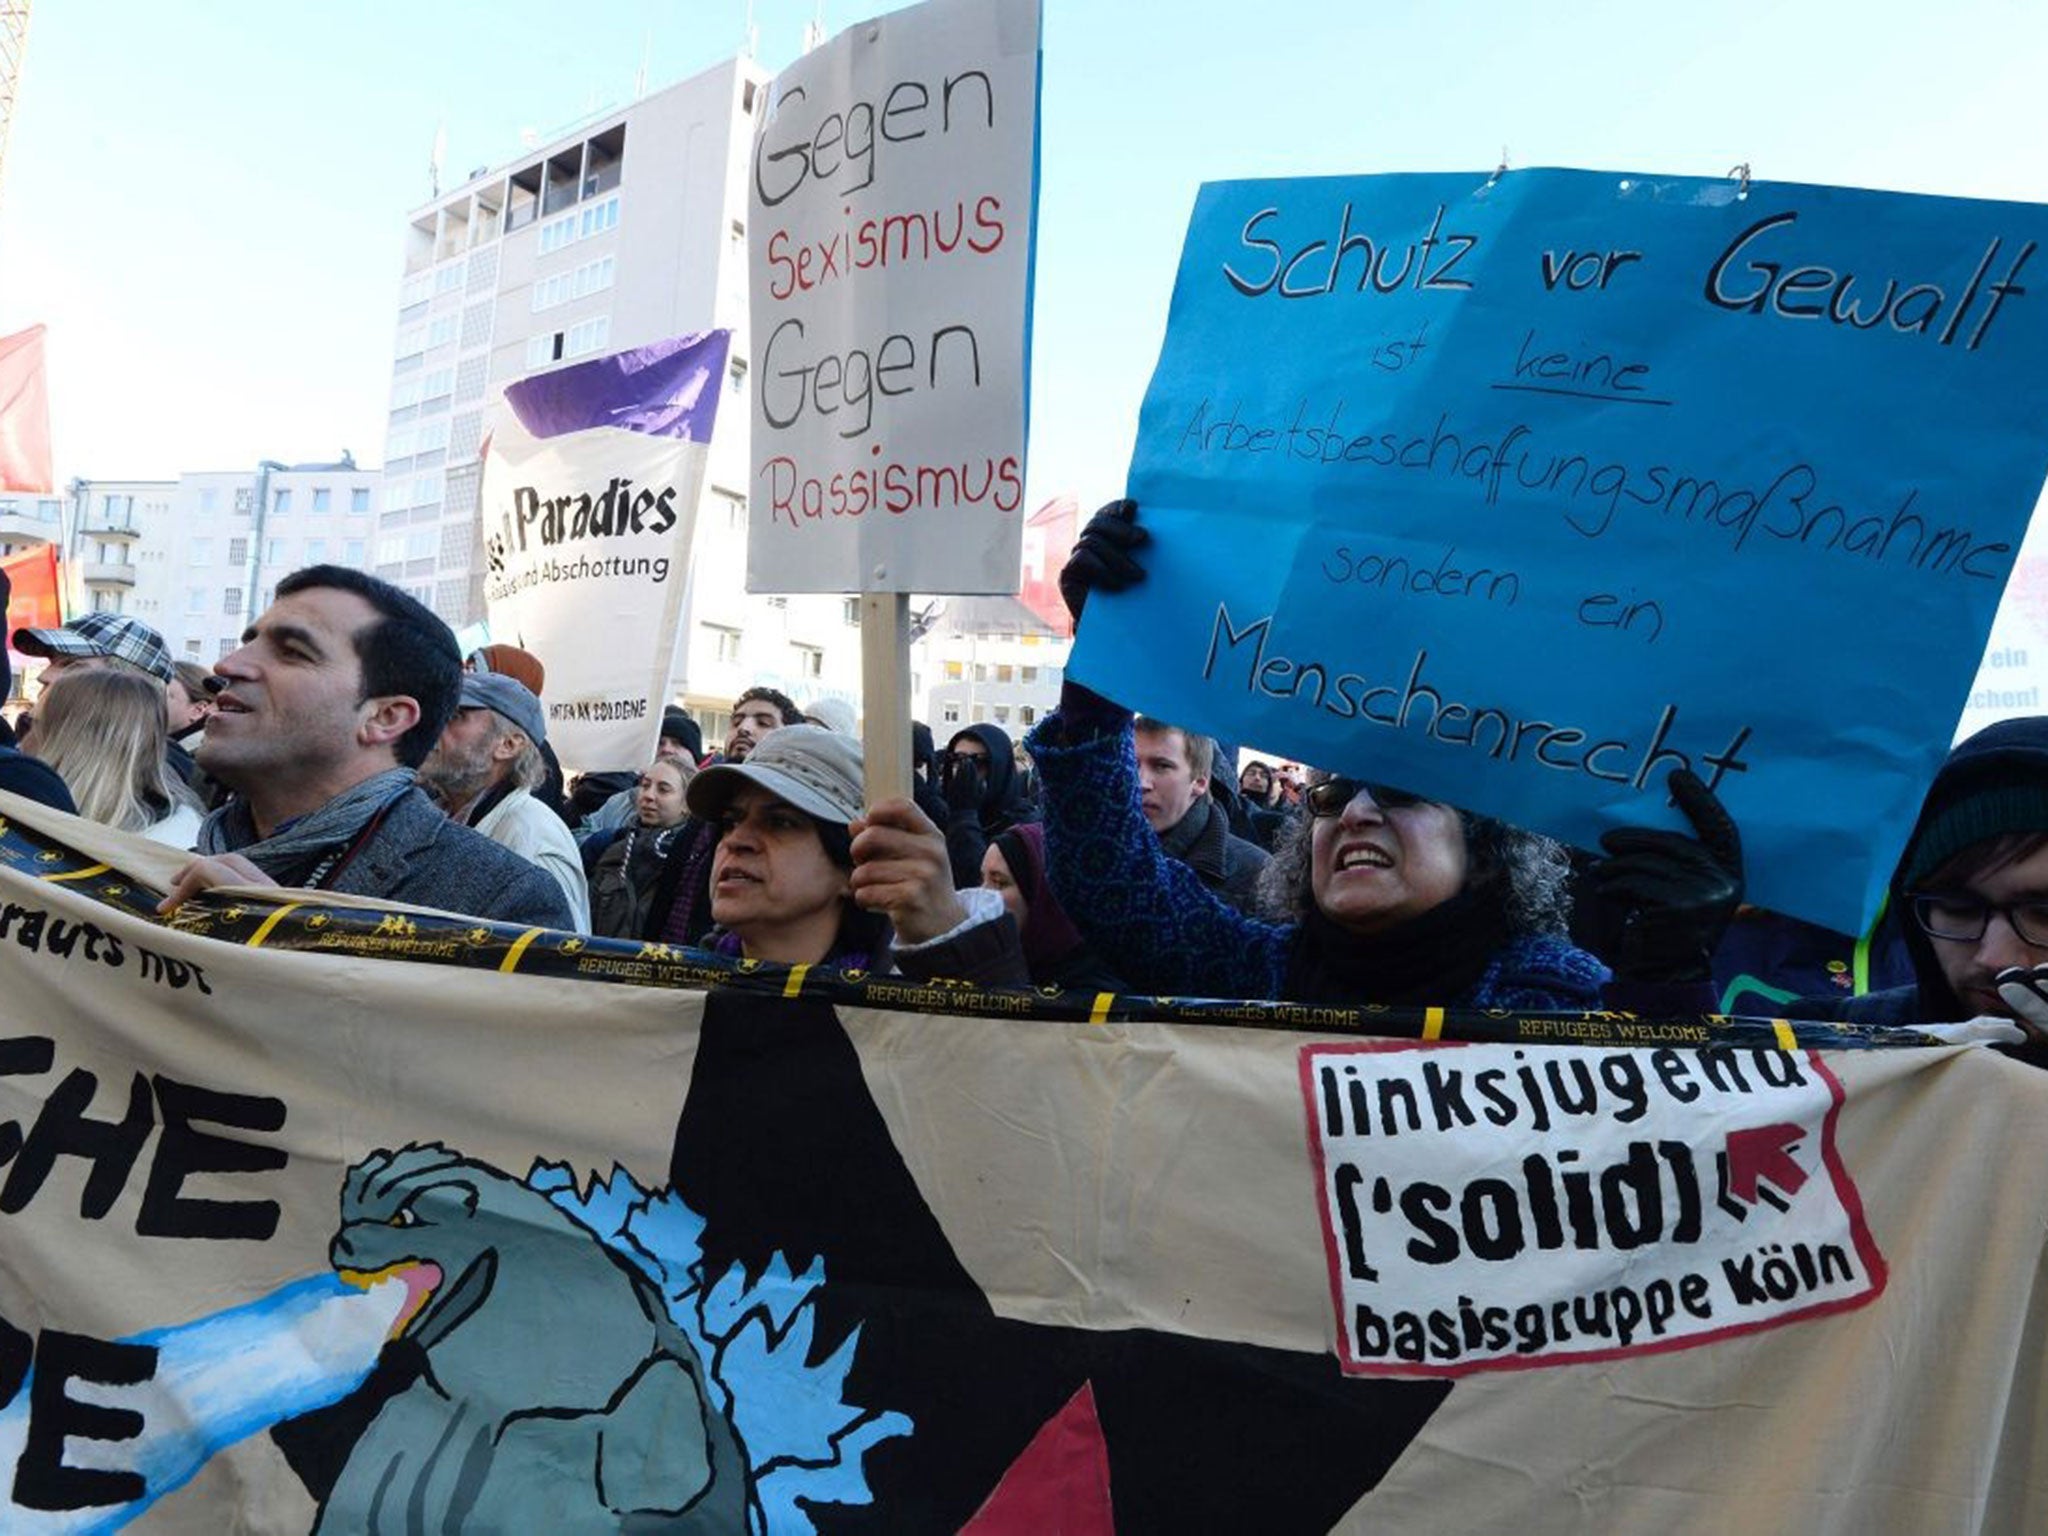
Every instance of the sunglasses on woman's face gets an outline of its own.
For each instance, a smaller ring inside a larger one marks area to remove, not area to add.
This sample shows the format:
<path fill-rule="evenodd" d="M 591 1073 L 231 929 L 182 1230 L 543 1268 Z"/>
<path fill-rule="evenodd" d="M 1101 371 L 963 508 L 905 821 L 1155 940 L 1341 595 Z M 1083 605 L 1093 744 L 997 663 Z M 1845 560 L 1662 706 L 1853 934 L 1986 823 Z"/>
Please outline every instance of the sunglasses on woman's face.
<path fill-rule="evenodd" d="M 1391 810 L 1425 803 L 1423 798 L 1392 787 L 1344 777 L 1336 777 L 1310 787 L 1304 798 L 1313 817 L 1339 816 L 1360 792 L 1368 793 L 1381 810 Z"/>

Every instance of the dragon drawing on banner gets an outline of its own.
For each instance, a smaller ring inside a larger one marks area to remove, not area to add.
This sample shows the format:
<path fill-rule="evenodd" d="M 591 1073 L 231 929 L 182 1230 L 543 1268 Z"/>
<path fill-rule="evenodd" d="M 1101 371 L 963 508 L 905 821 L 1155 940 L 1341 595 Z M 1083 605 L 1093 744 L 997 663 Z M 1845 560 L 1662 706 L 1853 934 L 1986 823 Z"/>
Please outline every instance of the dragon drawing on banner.
<path fill-rule="evenodd" d="M 125 1504 L 55 1512 L 6 1511 L 9 1531 L 81 1533 L 118 1530 L 195 1474 L 215 1452 L 251 1435 L 308 1423 L 359 1393 L 383 1355 L 399 1349 L 412 1364 L 347 1444 L 327 1447 L 338 1469 L 319 1498 L 315 1532 L 546 1530 L 552 1533 L 814 1533 L 813 1507 L 871 1502 L 861 1459 L 872 1445 L 913 1431 L 903 1414 L 847 1405 L 843 1390 L 859 1344 L 857 1331 L 819 1364 L 811 1364 L 815 1301 L 827 1281 L 820 1261 L 798 1274 L 778 1255 L 760 1274 L 704 1272 L 701 1219 L 672 1191 L 645 1189 L 620 1169 L 581 1188 L 570 1168 L 538 1162 L 524 1182 L 439 1144 L 373 1152 L 344 1174 L 329 1274 L 296 1282 L 246 1306 L 137 1337 L 157 1352 L 148 1431 L 123 1451 L 146 1491 Z M 13 1406 L 0 1414 L 0 1447 L 15 1433 Z"/>

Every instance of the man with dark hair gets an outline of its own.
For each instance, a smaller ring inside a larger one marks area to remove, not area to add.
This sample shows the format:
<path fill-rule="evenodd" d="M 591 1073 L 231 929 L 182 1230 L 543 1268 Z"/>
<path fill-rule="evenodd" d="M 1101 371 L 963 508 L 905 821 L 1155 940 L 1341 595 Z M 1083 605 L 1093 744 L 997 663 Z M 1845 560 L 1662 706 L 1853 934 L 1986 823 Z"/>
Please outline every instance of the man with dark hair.
<path fill-rule="evenodd" d="M 788 696 L 771 687 L 756 685 L 745 690 L 736 700 L 732 708 L 728 735 L 720 761 L 731 763 L 741 763 L 766 734 L 778 727 L 804 723 L 804 713 Z"/>
<path fill-rule="evenodd" d="M 219 686 L 199 765 L 237 795 L 202 826 L 195 860 L 179 873 L 162 910 L 212 886 L 279 884 L 338 890 L 521 925 L 568 927 L 572 916 L 559 886 L 537 867 L 446 817 L 416 785 L 416 773 L 458 705 L 461 656 L 448 626 L 415 600 L 371 575 L 330 565 L 295 572 L 277 585 L 277 600 L 244 631 L 242 646 L 216 664 Z"/>
<path fill-rule="evenodd" d="M 679 827 L 650 899 L 648 927 L 643 937 L 674 944 L 697 945 L 712 926 L 710 894 L 711 855 L 719 840 L 722 828 L 715 822 L 692 816 Z M 723 753 L 716 761 L 732 764 L 742 763 L 762 740 L 778 728 L 805 723 L 802 710 L 788 696 L 771 687 L 760 684 L 746 689 L 735 701 Z"/>

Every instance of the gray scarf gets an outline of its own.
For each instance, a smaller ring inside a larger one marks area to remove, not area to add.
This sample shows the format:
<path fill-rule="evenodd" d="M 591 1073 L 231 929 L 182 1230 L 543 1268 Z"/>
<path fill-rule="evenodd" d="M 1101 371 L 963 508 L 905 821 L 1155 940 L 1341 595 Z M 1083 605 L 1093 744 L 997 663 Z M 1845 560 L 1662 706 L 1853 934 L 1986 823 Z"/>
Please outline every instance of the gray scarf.
<path fill-rule="evenodd" d="M 370 819 L 416 781 L 415 771 L 409 768 L 393 768 L 373 775 L 310 812 L 284 823 L 270 837 L 259 839 L 246 803 L 238 798 L 210 815 L 203 823 L 195 847 L 200 854 L 211 855 L 232 852 L 249 859 L 272 878 L 284 883 L 315 884 L 331 861 L 315 857 L 324 854 L 336 856 L 369 823 Z M 311 875 L 304 874 L 309 861 L 315 863 Z"/>

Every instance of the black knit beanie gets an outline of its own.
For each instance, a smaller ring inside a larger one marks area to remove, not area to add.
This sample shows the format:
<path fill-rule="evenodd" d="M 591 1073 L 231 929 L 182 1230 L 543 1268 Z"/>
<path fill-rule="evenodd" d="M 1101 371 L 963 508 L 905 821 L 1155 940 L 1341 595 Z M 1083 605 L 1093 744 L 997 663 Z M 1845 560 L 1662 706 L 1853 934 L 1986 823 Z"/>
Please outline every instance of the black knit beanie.
<path fill-rule="evenodd" d="M 1977 844 L 2011 834 L 2048 833 L 2048 717 L 2028 717 L 1994 723 L 1955 748 L 1931 787 L 1914 835 L 1900 864 L 1899 887 L 1912 892 L 1956 855 Z"/>

